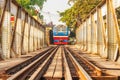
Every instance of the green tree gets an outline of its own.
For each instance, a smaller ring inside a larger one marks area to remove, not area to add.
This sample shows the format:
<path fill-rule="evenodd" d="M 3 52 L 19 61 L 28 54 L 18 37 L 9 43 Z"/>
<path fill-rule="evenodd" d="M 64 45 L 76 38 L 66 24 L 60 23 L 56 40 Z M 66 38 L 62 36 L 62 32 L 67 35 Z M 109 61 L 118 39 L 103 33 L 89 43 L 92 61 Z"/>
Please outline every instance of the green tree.
<path fill-rule="evenodd" d="M 120 30 L 120 7 L 116 9 L 116 11 L 118 22 L 119 28 Z"/>
<path fill-rule="evenodd" d="M 35 9 L 31 8 L 31 5 L 38 5 L 40 8 L 41 10 L 43 7 L 43 5 L 46 0 L 16 0 L 21 6 L 25 8 L 25 10 L 26 10 L 32 15 L 37 15 L 37 12 L 36 14 Z M 40 15 L 38 16 L 42 17 L 44 16 Z"/>
<path fill-rule="evenodd" d="M 28 8 L 28 7 L 30 4 L 30 0 L 16 0 L 22 7 L 27 8 Z"/>
<path fill-rule="evenodd" d="M 60 21 L 67 23 L 65 24 L 71 27 L 74 27 L 75 30 L 77 22 L 82 20 L 82 19 L 86 17 L 86 16 L 90 11 L 92 9 L 102 0 L 69 0 L 69 3 L 72 2 L 74 3 L 72 7 L 69 9 L 65 10 L 65 11 L 60 13 L 61 19 L 60 17 Z"/>
<path fill-rule="evenodd" d="M 69 43 L 72 44 L 74 43 L 75 39 L 75 31 L 77 27 L 77 23 L 80 22 L 81 22 L 81 20 L 85 18 L 90 11 L 102 0 L 69 0 L 68 3 L 68 4 L 73 3 L 74 3 L 72 7 L 71 8 L 66 10 L 63 12 L 59 12 L 60 16 L 61 16 L 60 21 L 65 22 L 67 26 L 69 26 L 70 29 L 72 29 L 74 30 L 70 32 L 69 39 Z"/>
<path fill-rule="evenodd" d="M 37 4 L 40 8 L 41 10 L 43 7 L 43 5 L 46 0 L 31 0 L 31 4 Z"/>

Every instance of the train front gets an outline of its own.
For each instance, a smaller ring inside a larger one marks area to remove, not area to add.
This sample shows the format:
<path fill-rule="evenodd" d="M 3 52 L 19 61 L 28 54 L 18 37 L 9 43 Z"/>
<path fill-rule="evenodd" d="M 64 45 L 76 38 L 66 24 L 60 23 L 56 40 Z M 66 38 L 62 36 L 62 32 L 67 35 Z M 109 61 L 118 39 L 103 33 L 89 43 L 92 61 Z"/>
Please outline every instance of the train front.
<path fill-rule="evenodd" d="M 57 45 L 62 45 L 60 44 L 67 45 L 68 43 L 68 30 L 67 26 L 61 25 L 59 25 L 53 28 L 53 34 L 54 44 Z"/>

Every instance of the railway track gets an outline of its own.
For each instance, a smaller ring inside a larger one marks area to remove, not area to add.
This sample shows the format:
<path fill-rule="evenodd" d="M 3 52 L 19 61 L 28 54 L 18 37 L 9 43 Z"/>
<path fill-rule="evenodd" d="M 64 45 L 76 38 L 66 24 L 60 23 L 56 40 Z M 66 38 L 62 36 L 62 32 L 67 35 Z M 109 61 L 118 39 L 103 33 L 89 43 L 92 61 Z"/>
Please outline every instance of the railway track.
<path fill-rule="evenodd" d="M 42 52 L 34 56 L 34 57 L 32 57 L 31 58 L 19 64 L 10 68 L 8 70 L 6 70 L 6 72 L 8 75 L 12 75 L 21 70 L 23 68 L 32 63 L 35 60 L 42 56 L 44 53 L 48 52 L 48 51 L 51 52 L 52 51 L 53 47 L 50 47 L 50 48 L 44 51 L 43 51 Z M 50 50 L 50 51 L 49 50 Z"/>
<path fill-rule="evenodd" d="M 68 68 L 69 68 L 69 74 L 71 75 L 69 77 L 71 77 L 71 80 L 79 80 L 80 78 L 79 78 L 79 75 L 76 68 L 75 68 L 74 62 L 71 60 L 70 56 L 68 55 L 68 52 L 65 50 L 65 56 L 64 59 L 66 59 L 66 62 L 68 64 Z M 66 72 L 68 72 L 66 71 Z M 67 74 L 67 73 L 66 74 Z"/>
<path fill-rule="evenodd" d="M 33 73 L 34 75 L 34 71 L 35 73 L 37 69 L 41 66 L 43 66 L 40 68 L 43 68 L 45 64 L 46 66 L 50 64 L 47 63 L 49 63 L 54 55 L 58 48 L 59 47 L 55 47 L 55 48 L 48 49 L 48 50 L 43 52 L 42 54 L 40 53 L 41 54 L 34 56 L 38 58 L 35 58 L 34 57 L 34 61 L 33 59 L 33 58 L 29 59 L 29 60 L 26 61 L 26 63 L 30 63 L 28 62 L 32 60 L 30 59 L 32 59 L 33 61 L 28 65 L 23 67 L 22 68 L 21 70 L 18 66 L 17 66 L 6 71 L 6 73 L 10 74 L 12 72 L 13 73 L 13 71 L 15 71 L 13 75 L 12 73 L 12 76 L 7 79 L 8 80 L 26 80 L 31 79 L 32 80 L 31 77 Z M 23 63 L 22 63 L 20 64 L 18 65 L 21 66 L 23 65 Z M 18 68 L 20 69 L 19 71 L 18 72 Z M 47 62 L 46 60 L 47 58 Z M 44 62 L 46 63 L 43 63 Z"/>
<path fill-rule="evenodd" d="M 55 79 L 60 80 L 64 78 L 63 73 L 63 69 L 62 62 L 63 64 L 62 60 L 63 56 L 62 58 L 62 51 L 61 53 L 62 50 L 61 45 L 53 58 L 52 62 L 51 63 L 45 73 L 42 77 L 41 79 L 44 80 L 42 79 L 47 80 L 54 80 L 52 79 L 57 80 Z"/>
<path fill-rule="evenodd" d="M 72 50 L 73 49 L 67 48 L 68 53 L 69 51 L 69 56 L 70 54 L 72 58 L 75 62 L 76 60 L 76 64 L 78 61 L 78 65 L 82 68 L 81 69 L 80 73 L 83 73 L 81 74 L 80 75 L 82 80 L 90 80 L 90 79 L 93 80 L 118 80 L 118 77 L 116 76 L 109 75 L 105 73 L 103 73 L 105 72 L 101 70 L 103 69 L 101 69 L 90 62 L 86 59 L 81 56 L 77 53 Z M 90 78 L 88 79 L 87 78 L 88 76 Z"/>
<path fill-rule="evenodd" d="M 79 55 L 79 54 L 75 52 L 71 49 L 67 47 L 67 48 L 63 46 L 55 46 L 57 47 L 52 47 L 29 59 L 24 62 L 17 65 L 7 70 L 6 69 L 6 74 L 10 76 L 6 79 L 9 80 L 117 80 L 117 77 L 115 76 L 111 76 L 104 73 L 103 72 L 101 69 L 94 65 L 90 62 L 84 58 Z M 4 80 L 6 80 L 5 78 Z"/>
<path fill-rule="evenodd" d="M 72 80 L 91 80 L 93 79 L 89 76 L 91 75 L 87 75 L 89 74 L 84 70 L 82 66 L 80 65 L 79 64 L 76 60 L 71 54 L 71 53 L 68 49 L 64 47 L 64 52 L 65 50 L 66 59 L 69 61 L 67 61 L 69 66 L 69 70 L 71 74 Z"/>

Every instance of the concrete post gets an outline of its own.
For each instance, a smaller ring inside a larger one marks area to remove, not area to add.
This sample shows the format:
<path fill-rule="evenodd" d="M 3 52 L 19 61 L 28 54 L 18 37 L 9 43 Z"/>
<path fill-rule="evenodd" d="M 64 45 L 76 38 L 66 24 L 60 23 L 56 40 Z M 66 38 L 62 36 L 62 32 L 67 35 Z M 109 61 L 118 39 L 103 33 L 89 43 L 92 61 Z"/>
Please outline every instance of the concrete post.
<path fill-rule="evenodd" d="M 16 30 L 15 35 L 16 33 L 15 37 L 16 41 L 15 39 L 16 43 L 16 45 L 15 43 L 16 47 L 16 53 L 18 58 L 21 54 L 21 34 L 22 36 L 21 30 L 22 26 L 21 21 L 21 9 L 19 7 L 18 11 L 17 24 L 16 22 L 17 26 L 16 24 Z"/>
<path fill-rule="evenodd" d="M 103 28 L 105 27 L 104 24 L 102 15 L 101 10 L 101 8 L 97 8 L 97 53 L 103 58 L 107 58 L 106 47 L 106 42 L 105 38 L 106 40 L 105 34 L 105 30 Z"/>
<path fill-rule="evenodd" d="M 24 54 L 24 50 L 23 45 L 24 47 L 23 43 L 24 41 L 24 37 L 25 25 L 26 19 L 27 19 L 25 15 L 26 15 L 25 12 L 22 11 L 21 14 L 22 23 L 21 21 L 22 25 L 21 30 L 21 54 Z"/>
<path fill-rule="evenodd" d="M 79 37 L 78 35 L 79 44 L 80 46 L 80 40 L 81 36 L 80 27 L 79 25 L 78 33 Z"/>
<path fill-rule="evenodd" d="M 40 26 L 39 34 L 39 38 L 40 44 L 39 42 L 40 48 L 42 48 L 41 41 L 42 43 L 41 38 L 41 28 Z"/>
<path fill-rule="evenodd" d="M 41 28 L 41 45 L 43 49 L 43 33 Z"/>
<path fill-rule="evenodd" d="M 80 28 L 81 26 L 80 30 L 81 34 L 79 35 L 81 35 L 80 44 L 82 50 L 83 48 L 83 28 L 81 23 L 81 25 Z"/>
<path fill-rule="evenodd" d="M 45 45 L 45 39 L 44 41 L 45 35 L 44 34 L 45 32 L 43 28 L 43 48 Z"/>
<path fill-rule="evenodd" d="M 27 54 L 28 52 L 28 16 L 25 22 L 25 26 L 24 30 L 25 28 L 24 33 L 24 37 L 23 44 L 24 54 Z"/>
<path fill-rule="evenodd" d="M 83 25 L 83 41 L 84 39 L 83 46 L 84 46 L 83 50 L 86 51 L 86 22 L 84 22 Z"/>
<path fill-rule="evenodd" d="M 37 46 L 38 41 L 37 36 L 37 23 L 36 25 L 35 32 L 36 30 L 35 34 L 35 38 L 36 50 L 38 49 L 38 44 Z"/>
<path fill-rule="evenodd" d="M 11 28 L 10 23 L 10 16 L 11 18 L 10 9 L 10 4 L 11 0 L 7 0 L 7 3 L 5 8 L 5 12 L 2 25 L 2 53 L 1 57 L 4 59 L 6 59 L 10 58 L 10 43 L 11 39 L 10 41 L 11 37 L 10 39 L 10 32 L 11 34 L 10 30 L 10 26 Z"/>
<path fill-rule="evenodd" d="M 89 27 L 88 22 L 88 18 L 86 21 L 86 51 L 88 51 L 89 50 L 88 45 L 88 35 L 89 37 L 88 32 L 88 25 Z"/>
<path fill-rule="evenodd" d="M 33 19 L 31 19 L 30 22 L 29 35 L 29 51 L 32 52 L 33 50 Z"/>
<path fill-rule="evenodd" d="M 118 48 L 118 43 L 120 43 L 119 40 L 119 30 L 118 32 L 119 28 L 118 30 L 118 24 L 116 18 L 117 20 L 116 16 L 115 11 L 113 7 L 112 0 L 108 0 L 106 1 L 107 3 L 107 25 L 108 39 L 108 52 L 107 50 L 108 54 L 108 58 L 111 60 L 116 60 L 117 55 L 118 53 L 117 54 Z"/>
<path fill-rule="evenodd" d="M 5 8 L 5 6 L 6 0 L 0 0 L 0 22 L 3 22 L 1 20 L 4 15 L 4 12 L 3 12 Z M 0 25 L 1 25 L 1 24 L 0 23 Z"/>
<path fill-rule="evenodd" d="M 88 53 L 91 53 L 91 17 L 89 17 L 88 20 L 87 33 L 88 43 L 87 41 L 88 45 Z"/>
<path fill-rule="evenodd" d="M 39 27 L 38 25 L 37 32 L 37 49 L 39 49 L 39 34 L 38 36 L 39 31 Z"/>
<path fill-rule="evenodd" d="M 96 28 L 94 16 L 96 14 L 91 14 L 91 53 L 96 54 L 97 54 L 97 29 Z"/>
<path fill-rule="evenodd" d="M 28 44 L 28 49 L 27 53 L 28 53 L 30 48 L 29 49 L 30 45 L 30 35 L 31 23 L 32 23 L 31 18 L 32 17 L 28 16 L 28 31 L 27 34 L 28 42 L 27 46 Z"/>
<path fill-rule="evenodd" d="M 34 34 L 35 30 L 34 27 L 35 29 L 35 21 L 33 19 L 33 25 L 32 30 L 33 28 L 33 35 L 32 33 L 33 38 L 32 36 L 33 40 L 33 52 L 35 49 L 35 38 Z"/>
<path fill-rule="evenodd" d="M 42 49 L 42 31 L 40 29 L 40 43 Z"/>
<path fill-rule="evenodd" d="M 38 49 L 40 49 L 40 34 L 39 36 L 40 30 L 40 25 L 38 25 L 38 35 L 37 33 L 38 37 Z"/>
<path fill-rule="evenodd" d="M 83 47 L 83 35 L 82 24 L 80 26 L 80 49 L 84 48 Z"/>
<path fill-rule="evenodd" d="M 37 50 L 37 42 L 36 31 L 36 24 L 35 22 L 34 31 L 34 50 Z"/>
<path fill-rule="evenodd" d="M 38 24 L 37 33 L 37 47 L 38 45 L 37 49 L 39 49 L 40 48 L 39 43 L 39 26 Z"/>

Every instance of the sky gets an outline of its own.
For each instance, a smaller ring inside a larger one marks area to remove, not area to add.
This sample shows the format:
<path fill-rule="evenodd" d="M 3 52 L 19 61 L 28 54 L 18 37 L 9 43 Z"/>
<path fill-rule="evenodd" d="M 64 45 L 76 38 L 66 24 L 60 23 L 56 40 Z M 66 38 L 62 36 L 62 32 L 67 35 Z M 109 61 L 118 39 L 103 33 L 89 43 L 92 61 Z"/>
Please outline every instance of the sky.
<path fill-rule="evenodd" d="M 52 20 L 53 24 L 57 24 L 55 25 L 60 24 L 63 22 L 59 22 L 59 20 L 60 18 L 58 13 L 56 12 L 58 11 L 62 12 L 67 9 L 71 7 L 72 6 L 70 6 L 67 4 L 68 0 L 46 0 L 48 1 L 44 3 L 43 8 L 41 13 L 44 15 L 44 21 L 47 23 L 51 22 Z"/>

